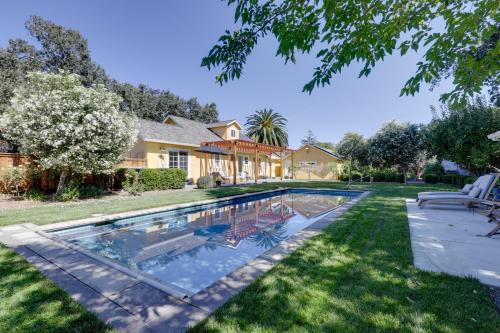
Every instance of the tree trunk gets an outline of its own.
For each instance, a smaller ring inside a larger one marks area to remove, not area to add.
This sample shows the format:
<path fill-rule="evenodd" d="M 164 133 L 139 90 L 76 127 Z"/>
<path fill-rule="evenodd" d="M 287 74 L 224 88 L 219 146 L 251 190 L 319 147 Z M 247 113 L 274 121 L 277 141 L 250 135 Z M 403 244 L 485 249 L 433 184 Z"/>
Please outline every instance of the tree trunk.
<path fill-rule="evenodd" d="M 349 160 L 349 183 L 353 182 L 352 181 L 352 156 Z"/>
<path fill-rule="evenodd" d="M 404 179 L 404 183 L 406 186 L 407 182 L 407 169 L 406 167 L 402 167 L 402 170 Z"/>
<path fill-rule="evenodd" d="M 67 170 L 63 169 L 60 175 L 60 176 L 57 188 L 56 195 L 60 195 L 62 192 L 64 188 L 67 175 Z"/>

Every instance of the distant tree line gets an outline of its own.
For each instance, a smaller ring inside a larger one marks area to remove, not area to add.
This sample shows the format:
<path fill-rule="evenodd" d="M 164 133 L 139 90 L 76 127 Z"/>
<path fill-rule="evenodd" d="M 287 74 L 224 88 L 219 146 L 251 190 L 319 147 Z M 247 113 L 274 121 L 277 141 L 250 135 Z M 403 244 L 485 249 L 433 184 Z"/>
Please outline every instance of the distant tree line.
<path fill-rule="evenodd" d="M 351 132 L 345 134 L 339 143 L 335 145 L 327 143 L 320 143 L 310 130 L 307 135 L 302 141 L 303 144 L 315 144 L 323 147 L 328 144 L 333 150 L 348 161 L 346 172 L 351 175 L 353 170 L 359 172 L 367 174 L 377 168 L 399 168 L 406 181 L 406 175 L 410 172 L 417 176 L 421 176 L 425 166 L 433 161 L 447 159 L 455 162 L 477 175 L 493 170 L 499 171 L 500 167 L 500 144 L 487 139 L 487 135 L 500 129 L 500 108 L 490 103 L 485 98 L 477 98 L 470 101 L 464 106 L 456 105 L 452 106 L 442 105 L 440 109 L 432 108 L 433 118 L 428 125 L 419 124 L 403 123 L 392 121 L 385 124 L 371 138 L 365 138 L 359 134 Z"/>
<path fill-rule="evenodd" d="M 26 79 L 26 74 L 33 71 L 52 72 L 64 71 L 71 74 L 77 74 L 80 78 L 82 85 L 88 87 L 102 84 L 108 89 L 121 97 L 120 110 L 132 113 L 141 118 L 160 121 L 168 114 L 181 116 L 206 123 L 218 121 L 218 113 L 216 103 L 201 105 L 196 98 L 184 99 L 167 90 L 154 89 L 142 84 L 137 87 L 131 84 L 119 82 L 111 78 L 106 74 L 105 70 L 92 60 L 86 39 L 78 31 L 67 28 L 37 16 L 32 16 L 25 24 L 26 29 L 36 42 L 32 44 L 26 40 L 20 39 L 10 39 L 6 48 L 0 48 L 0 115 L 7 108 L 14 93 L 14 89 L 22 84 Z"/>

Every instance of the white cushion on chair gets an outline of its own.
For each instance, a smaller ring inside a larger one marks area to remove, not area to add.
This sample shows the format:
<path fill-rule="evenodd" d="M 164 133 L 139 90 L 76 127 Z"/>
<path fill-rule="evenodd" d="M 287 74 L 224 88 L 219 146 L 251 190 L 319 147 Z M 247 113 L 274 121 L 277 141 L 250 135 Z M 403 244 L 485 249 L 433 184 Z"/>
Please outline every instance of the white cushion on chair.
<path fill-rule="evenodd" d="M 473 189 L 474 185 L 470 184 L 465 184 L 463 188 L 459 191 L 465 194 L 467 194 Z"/>
<path fill-rule="evenodd" d="M 470 197 L 475 198 L 479 197 L 479 196 L 481 193 L 482 189 L 479 187 L 474 187 L 468 194 Z"/>

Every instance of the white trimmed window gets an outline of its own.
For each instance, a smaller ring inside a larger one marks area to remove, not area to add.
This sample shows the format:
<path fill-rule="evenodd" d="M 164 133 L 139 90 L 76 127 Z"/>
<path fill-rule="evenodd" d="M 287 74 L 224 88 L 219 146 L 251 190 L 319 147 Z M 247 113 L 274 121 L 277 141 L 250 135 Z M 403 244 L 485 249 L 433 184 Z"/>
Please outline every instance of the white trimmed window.
<path fill-rule="evenodd" d="M 232 138 L 236 138 L 236 130 L 235 129 L 231 129 L 230 132 L 230 134 Z"/>
<path fill-rule="evenodd" d="M 221 164 L 220 155 L 218 154 L 214 154 L 213 157 L 214 168 L 217 172 L 218 171 L 221 169 Z"/>
<path fill-rule="evenodd" d="M 188 172 L 188 152 L 184 151 L 170 151 L 169 154 L 169 168 L 177 168 L 182 169 Z"/>

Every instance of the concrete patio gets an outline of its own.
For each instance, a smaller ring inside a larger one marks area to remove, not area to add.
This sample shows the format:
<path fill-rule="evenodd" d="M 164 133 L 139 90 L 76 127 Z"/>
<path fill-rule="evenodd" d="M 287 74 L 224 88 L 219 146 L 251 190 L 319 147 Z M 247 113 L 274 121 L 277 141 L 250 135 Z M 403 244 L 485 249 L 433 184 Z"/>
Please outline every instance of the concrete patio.
<path fill-rule="evenodd" d="M 412 247 L 415 266 L 424 270 L 436 272 L 444 272 L 452 275 L 463 276 L 473 276 L 488 286 L 500 287 L 500 235 L 495 235 L 489 238 L 483 236 L 493 229 L 494 224 L 488 222 L 487 218 L 479 213 L 458 205 L 435 205 L 420 209 L 415 201 L 408 199 L 406 203 L 407 207 Z"/>

